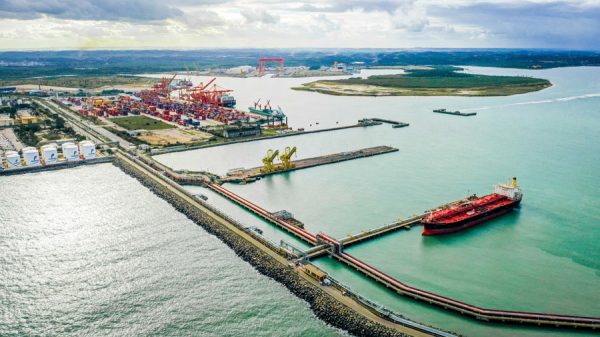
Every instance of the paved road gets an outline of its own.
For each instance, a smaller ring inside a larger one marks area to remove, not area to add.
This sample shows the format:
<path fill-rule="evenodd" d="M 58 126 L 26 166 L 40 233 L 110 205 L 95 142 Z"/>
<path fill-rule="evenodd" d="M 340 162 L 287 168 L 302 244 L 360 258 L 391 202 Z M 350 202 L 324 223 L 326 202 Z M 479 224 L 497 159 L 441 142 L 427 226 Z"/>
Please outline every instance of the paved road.
<path fill-rule="evenodd" d="M 6 151 L 11 150 L 20 151 L 24 146 L 19 140 L 14 132 L 13 128 L 7 128 L 0 130 L 0 149 Z"/>
<path fill-rule="evenodd" d="M 107 130 L 84 119 L 72 111 L 61 107 L 57 104 L 49 100 L 39 100 L 39 102 L 46 107 L 64 116 L 69 124 L 78 132 L 82 133 L 95 140 L 102 143 L 107 141 L 114 142 L 118 142 L 121 147 L 128 149 L 133 144 Z"/>

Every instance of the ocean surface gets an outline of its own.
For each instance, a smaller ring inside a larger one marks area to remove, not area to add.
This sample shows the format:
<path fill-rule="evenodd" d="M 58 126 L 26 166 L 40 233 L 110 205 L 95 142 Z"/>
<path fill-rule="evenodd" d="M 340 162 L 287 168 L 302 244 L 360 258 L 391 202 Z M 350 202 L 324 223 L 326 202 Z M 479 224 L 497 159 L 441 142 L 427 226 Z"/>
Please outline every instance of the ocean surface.
<path fill-rule="evenodd" d="M 482 195 L 491 192 L 494 184 L 516 176 L 525 191 L 521 209 L 470 230 L 448 236 L 422 237 L 419 227 L 394 233 L 347 249 L 350 253 L 402 281 L 429 291 L 487 308 L 581 315 L 600 317 L 600 68 L 590 67 L 530 70 L 466 67 L 470 73 L 535 76 L 549 79 L 554 85 L 542 91 L 507 97 L 346 97 L 290 90 L 310 79 L 248 78 L 222 78 L 217 81 L 222 87 L 234 89 L 239 108 L 245 108 L 260 97 L 282 107 L 293 128 L 315 129 L 352 124 L 364 117 L 386 118 L 411 123 L 407 128 L 393 129 L 388 125 L 298 136 L 160 155 L 155 158 L 176 169 L 207 170 L 222 174 L 233 168 L 258 166 L 268 149 L 298 146 L 298 159 L 379 145 L 396 146 L 399 152 L 272 176 L 244 186 L 228 185 L 231 190 L 271 211 L 287 209 L 313 232 L 322 231 L 338 238 L 382 225 L 475 193 Z M 587 332 L 483 323 L 396 295 L 356 272 L 328 258 L 322 258 L 315 262 L 336 278 L 372 300 L 412 319 L 469 336 L 558 336 L 591 335 Z M 282 239 L 300 247 L 305 245 L 221 197 L 199 187 L 188 188 L 207 195 L 211 203 L 243 222 L 263 229 L 264 235 L 277 242 Z M 476 117 L 461 117 L 431 113 L 436 107 L 478 112 Z M 195 82 L 208 80 L 193 76 Z"/>
<path fill-rule="evenodd" d="M 317 319 L 312 313 L 307 303 L 298 299 L 280 284 L 258 273 L 248 264 L 237 257 L 227 246 L 182 215 L 135 180 L 109 163 L 63 170 L 5 177 L 0 178 L 0 336 L 316 336 L 339 336 L 345 334 Z"/>

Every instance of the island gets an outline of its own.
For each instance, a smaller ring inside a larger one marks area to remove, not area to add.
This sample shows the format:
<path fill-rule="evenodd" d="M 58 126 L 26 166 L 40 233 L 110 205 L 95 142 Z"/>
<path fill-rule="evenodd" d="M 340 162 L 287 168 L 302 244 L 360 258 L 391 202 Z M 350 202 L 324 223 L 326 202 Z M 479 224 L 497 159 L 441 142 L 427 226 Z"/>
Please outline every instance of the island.
<path fill-rule="evenodd" d="M 317 92 L 331 95 L 354 96 L 505 96 L 526 93 L 540 90 L 552 86 L 551 82 L 545 79 L 521 76 L 495 76 L 463 73 L 462 68 L 450 66 L 438 66 L 434 67 L 406 67 L 403 74 L 381 75 L 375 75 L 364 78 L 355 77 L 346 79 L 334 80 L 320 80 L 304 84 L 291 89 Z"/>

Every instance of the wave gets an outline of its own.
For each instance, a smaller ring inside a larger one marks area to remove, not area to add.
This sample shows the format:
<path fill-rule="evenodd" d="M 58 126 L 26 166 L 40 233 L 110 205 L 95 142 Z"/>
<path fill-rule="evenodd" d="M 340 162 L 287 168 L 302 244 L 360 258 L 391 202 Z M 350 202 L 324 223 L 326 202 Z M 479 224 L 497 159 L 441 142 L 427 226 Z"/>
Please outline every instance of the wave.
<path fill-rule="evenodd" d="M 520 102 L 507 104 L 488 106 L 473 108 L 460 109 L 461 111 L 465 111 L 486 110 L 496 108 L 501 108 L 513 106 L 527 105 L 538 104 L 543 104 L 569 101 L 583 99 L 591 98 L 600 97 L 600 93 L 593 93 L 589 94 L 574 96 L 563 97 L 550 99 L 533 101 Z"/>

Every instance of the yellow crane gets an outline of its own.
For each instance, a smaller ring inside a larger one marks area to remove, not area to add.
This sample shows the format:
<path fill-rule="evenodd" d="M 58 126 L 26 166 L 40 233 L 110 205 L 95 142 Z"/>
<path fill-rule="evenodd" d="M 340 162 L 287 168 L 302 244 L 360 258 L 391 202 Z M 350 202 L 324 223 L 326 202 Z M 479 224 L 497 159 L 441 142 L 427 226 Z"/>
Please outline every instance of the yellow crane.
<path fill-rule="evenodd" d="M 264 167 L 260 169 L 261 173 L 269 173 L 277 170 L 278 169 L 273 163 L 273 162 L 277 157 L 279 154 L 279 150 L 272 151 L 274 150 L 270 149 L 269 149 L 266 154 L 266 155 L 262 160 Z"/>
<path fill-rule="evenodd" d="M 294 146 L 293 148 L 287 147 L 284 149 L 284 153 L 280 155 L 280 159 L 282 163 L 282 169 L 289 169 L 295 167 L 295 164 L 291 162 L 291 158 L 295 153 L 296 155 L 296 147 Z"/>

